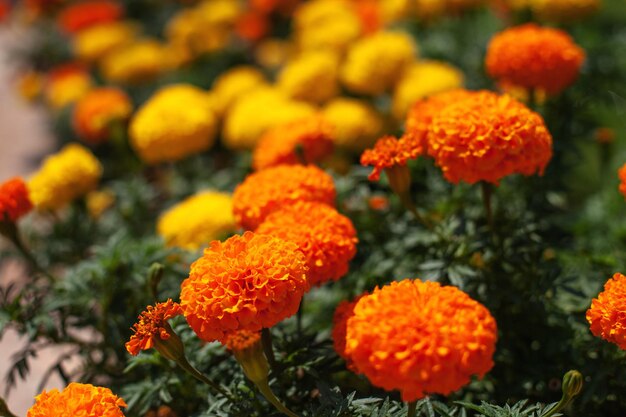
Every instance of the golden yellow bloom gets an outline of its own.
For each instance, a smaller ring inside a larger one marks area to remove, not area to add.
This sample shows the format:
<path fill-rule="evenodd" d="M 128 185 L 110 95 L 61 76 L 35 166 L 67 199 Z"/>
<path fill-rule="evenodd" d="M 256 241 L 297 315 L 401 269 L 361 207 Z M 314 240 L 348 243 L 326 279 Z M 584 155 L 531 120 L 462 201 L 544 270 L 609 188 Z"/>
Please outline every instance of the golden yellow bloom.
<path fill-rule="evenodd" d="M 559 22 L 566 22 L 579 19 L 584 18 L 596 12 L 601 6 L 601 0 L 530 0 L 531 7 L 534 13 L 542 19 Z"/>
<path fill-rule="evenodd" d="M 59 152 L 46 158 L 40 168 L 31 178 L 28 184 L 31 199 L 37 209 L 58 209 L 95 188 L 99 182 L 102 172 L 101 164 L 91 152 L 79 144 L 69 144 Z"/>
<path fill-rule="evenodd" d="M 51 107 L 55 109 L 60 109 L 76 101 L 90 90 L 93 83 L 91 78 L 84 68 L 75 64 L 67 64 L 60 67 L 56 68 L 50 72 L 45 90 L 45 94 L 46 100 Z"/>
<path fill-rule="evenodd" d="M 230 149 L 252 149 L 264 132 L 273 127 L 307 117 L 315 114 L 316 110 L 312 105 L 302 102 L 291 100 L 274 88 L 258 88 L 238 100 L 225 119 L 223 135 L 224 144 Z"/>
<path fill-rule="evenodd" d="M 257 68 L 250 66 L 237 66 L 225 72 L 214 81 L 212 89 L 212 93 L 215 100 L 217 114 L 222 118 L 236 102 L 239 98 L 248 93 L 258 86 L 266 86 L 266 81 L 264 76 Z"/>
<path fill-rule="evenodd" d="M 377 138 L 382 135 L 384 128 L 384 120 L 382 115 L 372 106 L 366 102 L 361 100 L 348 98 L 337 98 L 328 103 L 322 111 L 323 118 L 335 127 L 334 134 L 335 145 L 340 148 L 354 152 L 360 152 L 373 145 Z"/>
<path fill-rule="evenodd" d="M 312 0 L 299 7 L 294 16 L 295 38 L 301 49 L 321 49 L 342 52 L 362 34 L 361 22 L 355 10 L 348 2 L 333 0 Z"/>
<path fill-rule="evenodd" d="M 331 52 L 319 51 L 312 51 L 301 55 L 287 64 L 279 75 L 277 83 L 279 88 L 292 98 L 317 103 L 322 103 L 337 95 L 338 91 L 338 73 L 339 59 L 337 55 Z"/>
<path fill-rule="evenodd" d="M 17 82 L 17 88 L 20 96 L 24 99 L 28 101 L 32 101 L 41 95 L 44 87 L 44 78 L 42 74 L 38 72 L 34 71 L 29 71 L 20 75 Z"/>
<path fill-rule="evenodd" d="M 151 164 L 182 159 L 192 154 L 209 149 L 214 144 L 216 127 L 216 119 L 206 92 L 194 86 L 185 84 L 176 84 L 167 86 L 156 92 L 135 114 L 130 124 L 129 131 L 131 145 L 144 161 Z"/>
<path fill-rule="evenodd" d="M 188 198 L 172 207 L 159 218 L 157 225 L 157 232 L 166 242 L 170 246 L 175 246 L 191 250 L 195 250 L 213 240 L 218 240 L 236 229 L 235 221 L 232 211 L 232 199 L 229 194 L 212 191 L 204 191 Z"/>
<path fill-rule="evenodd" d="M 440 92 L 462 87 L 464 80 L 463 73 L 457 68 L 444 62 L 425 60 L 413 64 L 406 72 L 396 87 L 393 98 L 393 114 L 395 118 L 399 120 L 404 118 L 409 108 L 418 100 Z"/>
<path fill-rule="evenodd" d="M 361 94 L 378 95 L 393 88 L 404 72 L 417 57 L 417 48 L 411 36 L 405 33 L 397 32 L 380 32 L 357 42 L 350 48 L 345 62 L 341 71 L 341 78 L 345 86 L 352 91 Z"/>
<path fill-rule="evenodd" d="M 115 203 L 116 198 L 114 193 L 110 190 L 105 189 L 89 192 L 86 196 L 86 203 L 89 214 L 93 219 L 97 219 L 108 209 Z"/>
<path fill-rule="evenodd" d="M 274 70 L 285 64 L 291 54 L 294 45 L 289 41 L 281 39 L 272 38 L 264 40 L 258 44 L 254 51 L 256 60 L 262 67 Z"/>
<path fill-rule="evenodd" d="M 112 52 L 102 59 L 100 69 L 103 75 L 108 81 L 123 83 L 137 83 L 151 80 L 171 67 L 171 63 L 166 46 L 153 39 L 143 39 L 135 42 Z"/>
<path fill-rule="evenodd" d="M 119 47 L 124 46 L 132 42 L 137 32 L 137 27 L 133 24 L 129 22 L 109 22 L 90 27 L 76 34 L 73 40 L 73 49 L 75 54 L 79 59 L 90 62 L 99 60 L 107 54 Z"/>

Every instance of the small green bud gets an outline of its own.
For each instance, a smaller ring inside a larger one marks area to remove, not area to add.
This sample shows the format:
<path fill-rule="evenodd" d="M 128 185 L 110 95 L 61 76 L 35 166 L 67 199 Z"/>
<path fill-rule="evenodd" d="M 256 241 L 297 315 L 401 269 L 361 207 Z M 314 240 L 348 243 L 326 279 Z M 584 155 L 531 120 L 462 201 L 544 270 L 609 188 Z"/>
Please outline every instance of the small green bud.
<path fill-rule="evenodd" d="M 157 335 L 153 338 L 154 342 L 154 347 L 161 355 L 170 360 L 177 362 L 186 361 L 184 346 L 180 338 L 173 330 L 169 324 L 165 322 L 163 325 L 170 337 L 164 340 Z"/>
<path fill-rule="evenodd" d="M 570 370 L 565 374 L 563 378 L 562 385 L 563 396 L 569 398 L 569 399 L 573 398 L 581 392 L 583 384 L 583 375 L 579 371 L 575 370 Z"/>

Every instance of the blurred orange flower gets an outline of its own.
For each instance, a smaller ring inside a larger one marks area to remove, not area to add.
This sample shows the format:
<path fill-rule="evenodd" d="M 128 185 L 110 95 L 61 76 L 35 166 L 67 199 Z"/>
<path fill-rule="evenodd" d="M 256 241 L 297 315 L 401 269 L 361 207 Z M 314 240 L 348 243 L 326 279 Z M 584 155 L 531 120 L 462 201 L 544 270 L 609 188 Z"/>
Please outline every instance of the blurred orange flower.
<path fill-rule="evenodd" d="M 66 32 L 72 34 L 97 24 L 115 21 L 122 17 L 124 13 L 121 3 L 105 0 L 91 0 L 70 5 L 63 10 L 59 15 L 57 19 L 59 26 Z"/>
<path fill-rule="evenodd" d="M 259 139 L 253 154 L 253 169 L 260 170 L 281 164 L 316 163 L 333 152 L 333 127 L 321 117 L 315 116 L 306 118 L 280 125 L 269 130 Z"/>
<path fill-rule="evenodd" d="M 333 326 L 331 334 L 334 349 L 339 356 L 346 361 L 348 369 L 355 371 L 355 369 L 350 358 L 346 353 L 346 341 L 347 323 L 350 318 L 354 316 L 354 309 L 357 303 L 363 296 L 368 295 L 365 293 L 350 301 L 342 301 L 336 308 L 333 317 Z"/>
<path fill-rule="evenodd" d="M 288 165 L 281 165 L 276 167 L 269 168 L 250 175 L 235 190 L 233 196 L 233 213 L 238 224 L 249 230 L 255 230 L 265 219 L 271 213 L 287 205 L 300 201 L 317 201 L 334 207 L 336 194 L 335 186 L 332 177 L 320 169 L 314 166 Z"/>
<path fill-rule="evenodd" d="M 489 44 L 486 59 L 486 65 L 488 73 L 493 78 L 526 88 L 544 90 L 549 94 L 557 94 L 573 83 L 578 76 L 585 57 L 585 53 L 566 32 L 557 29 L 541 27 L 532 23 L 508 29 L 495 35 Z"/>
<path fill-rule="evenodd" d="M 613 277 L 606 282 L 604 289 L 592 303 L 586 314 L 587 321 L 589 322 L 591 331 L 594 335 L 602 338 L 609 342 L 616 344 L 621 350 L 626 350 L 626 277 L 620 273 L 615 273 Z"/>
<path fill-rule="evenodd" d="M 249 348 L 260 341 L 261 336 L 259 332 L 253 332 L 245 330 L 239 331 L 227 334 L 222 342 L 230 351 L 241 351 Z"/>
<path fill-rule="evenodd" d="M 340 214 L 333 208 L 325 204 L 317 202 L 300 201 L 291 205 L 287 205 L 269 215 L 257 229 L 256 233 L 271 235 L 287 241 L 296 243 L 305 257 L 308 268 L 307 277 L 310 285 L 320 285 L 330 280 L 337 280 L 348 272 L 349 263 L 356 253 L 356 231 L 350 219 Z"/>
<path fill-rule="evenodd" d="M 405 166 L 409 159 L 415 159 L 424 152 L 423 144 L 404 138 L 398 139 L 392 136 L 384 136 L 378 140 L 372 149 L 368 149 L 363 152 L 360 159 L 361 165 L 374 167 L 368 178 L 373 181 L 378 181 L 382 172 L 386 169 L 396 166 Z"/>
<path fill-rule="evenodd" d="M 60 392 L 56 388 L 48 392 L 44 391 L 35 398 L 35 403 L 27 412 L 27 417 L 75 416 L 88 417 L 125 417 L 119 407 L 126 407 L 126 403 L 120 398 L 112 393 L 109 388 L 97 387 L 89 384 L 71 383 Z"/>
<path fill-rule="evenodd" d="M 111 123 L 113 122 L 126 120 L 132 112 L 133 106 L 131 101 L 127 94 L 122 90 L 114 87 L 104 87 L 91 90 L 76 103 L 73 115 L 73 125 L 78 135 L 87 142 L 94 144 L 109 140 Z"/>
<path fill-rule="evenodd" d="M 270 236 L 247 232 L 241 236 L 234 236 L 223 242 L 213 241 L 201 257 L 192 264 L 189 277 L 182 282 L 181 289 L 181 306 L 188 323 L 200 338 L 205 341 L 224 340 L 226 335 L 236 331 L 245 330 L 256 332 L 274 325 L 297 312 L 302 296 L 308 288 L 305 259 L 296 244 Z"/>
<path fill-rule="evenodd" d="M 7 220 L 12 222 L 16 222 L 20 218 L 32 210 L 33 206 L 29 196 L 29 192 L 25 183 L 21 177 L 14 177 L 0 184 L 0 222 Z"/>
<path fill-rule="evenodd" d="M 130 339 L 125 345 L 126 349 L 131 355 L 136 356 L 142 350 L 148 350 L 154 346 L 154 339 L 157 337 L 163 340 L 169 339 L 171 330 L 167 321 L 172 318 L 182 314 L 181 306 L 170 299 L 163 303 L 158 303 L 154 306 L 148 306 L 138 317 L 139 321 L 132 326 L 133 334 Z"/>
<path fill-rule="evenodd" d="M 438 283 L 407 279 L 400 282 L 394 282 L 382 288 L 376 288 L 372 294 L 363 296 L 355 305 L 353 315 L 347 321 L 345 353 L 357 371 L 364 374 L 374 385 L 389 390 L 399 390 L 404 401 L 413 401 L 432 393 L 447 395 L 468 383 L 473 375 L 482 376 L 492 368 L 497 332 L 496 322 L 488 310 L 456 287 L 442 286 Z"/>

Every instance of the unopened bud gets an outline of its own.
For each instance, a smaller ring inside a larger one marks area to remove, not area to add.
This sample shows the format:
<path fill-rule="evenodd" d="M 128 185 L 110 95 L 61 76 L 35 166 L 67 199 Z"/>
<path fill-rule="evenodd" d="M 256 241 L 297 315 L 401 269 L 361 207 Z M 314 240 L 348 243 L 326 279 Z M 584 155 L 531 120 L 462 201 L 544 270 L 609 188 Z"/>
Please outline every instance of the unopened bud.
<path fill-rule="evenodd" d="M 579 371 L 575 370 L 570 370 L 564 375 L 562 385 L 562 389 L 564 397 L 573 398 L 581 392 L 583 384 L 583 375 Z"/>

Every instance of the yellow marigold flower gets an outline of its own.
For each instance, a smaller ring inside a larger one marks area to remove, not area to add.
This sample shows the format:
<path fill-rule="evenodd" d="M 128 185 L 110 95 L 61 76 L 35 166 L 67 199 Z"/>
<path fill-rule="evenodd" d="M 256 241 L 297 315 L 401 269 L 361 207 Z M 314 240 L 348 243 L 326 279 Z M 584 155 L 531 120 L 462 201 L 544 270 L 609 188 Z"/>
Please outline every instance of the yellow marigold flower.
<path fill-rule="evenodd" d="M 211 90 L 216 102 L 216 111 L 221 118 L 226 115 L 231 107 L 236 103 L 238 99 L 249 93 L 254 89 L 261 86 L 265 86 L 267 83 L 263 74 L 257 68 L 250 66 L 239 66 L 230 69 L 219 76 L 214 82 Z"/>
<path fill-rule="evenodd" d="M 103 213 L 107 210 L 114 204 L 116 199 L 115 194 L 111 191 L 106 189 L 104 190 L 92 191 L 86 195 L 86 203 L 89 214 L 94 219 L 100 218 Z"/>
<path fill-rule="evenodd" d="M 213 240 L 219 239 L 236 229 L 235 221 L 232 211 L 232 199 L 229 194 L 212 191 L 204 191 L 188 198 L 172 207 L 159 218 L 157 225 L 157 233 L 171 246 L 175 246 L 191 250 L 195 250 Z"/>
<path fill-rule="evenodd" d="M 278 88 L 285 92 L 290 98 L 317 103 L 322 103 L 337 95 L 339 90 L 338 81 L 338 73 L 339 59 L 334 53 L 322 51 L 311 51 L 303 54 L 297 58 L 289 62 L 279 74 L 277 82 Z"/>
<path fill-rule="evenodd" d="M 35 398 L 35 403 L 27 412 L 27 417 L 75 416 L 88 417 L 125 417 L 119 407 L 127 407 L 126 403 L 120 398 L 112 393 L 111 389 L 86 384 L 76 383 L 71 383 L 61 391 L 55 389 L 48 391 L 44 391 Z"/>
<path fill-rule="evenodd" d="M 593 299 L 591 306 L 586 314 L 587 321 L 589 322 L 591 331 L 595 336 L 600 337 L 607 341 L 616 344 L 621 350 L 626 350 L 626 277 L 620 273 L 616 273 L 613 277 L 606 282 L 604 287 L 604 291 L 599 294 L 597 298 Z"/>
<path fill-rule="evenodd" d="M 31 178 L 28 184 L 31 199 L 37 209 L 57 209 L 96 188 L 102 174 L 102 166 L 95 156 L 88 150 L 79 144 L 69 144 L 56 154 L 47 157 L 40 168 Z"/>
<path fill-rule="evenodd" d="M 559 22 L 568 22 L 584 18 L 591 15 L 600 9 L 602 3 L 601 0 L 529 0 L 533 11 L 537 15 L 542 19 Z"/>
<path fill-rule="evenodd" d="M 257 62 L 263 67 L 271 70 L 275 70 L 284 65 L 292 54 L 293 45 L 291 41 L 282 39 L 270 38 L 262 41 L 255 47 L 254 54 Z"/>
<path fill-rule="evenodd" d="M 182 282 L 181 289 L 181 307 L 190 326 L 203 341 L 223 340 L 227 334 L 242 330 L 257 332 L 264 328 L 269 328 L 296 313 L 303 295 L 308 288 L 305 260 L 297 245 L 274 237 L 247 232 L 241 236 L 234 236 L 223 242 L 213 241 L 201 257 L 192 264 L 189 277 Z"/>
<path fill-rule="evenodd" d="M 502 31 L 494 36 L 489 44 L 485 63 L 489 74 L 493 78 L 530 89 L 543 89 L 549 94 L 557 94 L 575 82 L 585 58 L 585 53 L 565 31 L 544 27 L 529 23 Z"/>
<path fill-rule="evenodd" d="M 310 104 L 289 99 L 276 89 L 268 88 L 257 88 L 252 92 L 240 98 L 231 109 L 225 120 L 223 134 L 224 145 L 232 149 L 252 149 L 265 131 L 276 126 L 316 114 L 316 109 Z"/>
<path fill-rule="evenodd" d="M 307 278 L 310 286 L 318 286 L 330 281 L 336 281 L 345 275 L 348 271 L 350 261 L 356 253 L 356 245 L 358 241 L 354 227 L 350 219 L 337 212 L 334 208 L 320 202 L 298 201 L 292 205 L 288 205 L 270 214 L 256 230 L 257 234 L 266 234 L 296 243 L 304 255 L 308 267 Z"/>
<path fill-rule="evenodd" d="M 215 139 L 216 119 L 206 92 L 194 86 L 185 84 L 177 84 L 167 86 L 156 92 L 135 114 L 130 124 L 129 131 L 131 144 L 135 150 L 144 161 L 150 164 L 179 160 L 195 153 L 207 150 L 213 145 Z"/>
<path fill-rule="evenodd" d="M 270 214 L 286 205 L 293 204 L 298 201 L 317 201 L 334 207 L 336 191 L 332 177 L 320 169 L 314 166 L 288 165 L 281 165 L 257 172 L 248 176 L 235 190 L 233 196 L 233 210 L 237 223 L 247 230 L 255 230 L 266 218 Z"/>
<path fill-rule="evenodd" d="M 417 50 L 414 42 L 409 34 L 398 32 L 380 32 L 358 41 L 351 47 L 341 70 L 341 78 L 346 87 L 355 93 L 374 95 L 381 94 L 393 88 L 404 72 L 416 58 Z"/>
<path fill-rule="evenodd" d="M 120 83 L 138 83 L 153 79 L 171 67 L 167 47 L 155 40 L 145 39 L 136 41 L 121 48 L 115 50 L 105 56 L 101 62 L 100 67 L 103 76 L 110 81 Z"/>
<path fill-rule="evenodd" d="M 354 8 L 347 1 L 327 0 L 314 0 L 302 4 L 294 14 L 294 24 L 296 41 L 301 49 L 315 49 L 328 50 L 340 53 L 346 50 L 362 33 L 361 21 Z"/>
<path fill-rule="evenodd" d="M 120 47 L 127 45 L 132 42 L 137 32 L 137 28 L 133 23 L 121 21 L 123 22 L 109 22 L 90 27 L 76 34 L 73 40 L 73 49 L 77 57 L 82 60 L 91 62 L 96 61 L 102 58 L 107 54 Z"/>
<path fill-rule="evenodd" d="M 90 90 L 93 84 L 92 78 L 82 66 L 74 64 L 67 64 L 56 68 L 50 72 L 45 90 L 45 98 L 52 108 L 56 109 L 60 109 L 76 101 Z"/>
<path fill-rule="evenodd" d="M 321 117 L 317 116 L 311 117 L 280 125 L 268 130 L 260 139 L 253 153 L 253 169 L 258 170 L 282 164 L 316 163 L 333 152 L 333 127 Z"/>
<path fill-rule="evenodd" d="M 503 177 L 513 174 L 532 175 L 537 173 L 541 175 L 552 156 L 552 138 L 541 116 L 509 96 L 503 96 L 487 91 L 474 92 L 467 98 L 446 107 L 433 118 L 428 135 L 428 153 L 432 156 L 448 181 L 455 183 L 462 181 L 471 184 L 481 180 L 497 184 Z"/>
<path fill-rule="evenodd" d="M 463 73 L 457 68 L 444 62 L 424 60 L 416 63 L 409 67 L 397 85 L 394 92 L 392 112 L 395 118 L 399 120 L 404 118 L 409 108 L 418 100 L 444 91 L 462 87 L 464 80 Z"/>
<path fill-rule="evenodd" d="M 125 345 L 128 352 L 134 356 L 138 355 L 141 350 L 147 350 L 152 348 L 155 344 L 156 338 L 164 341 L 169 339 L 172 334 L 172 329 L 166 321 L 177 316 L 182 315 L 182 310 L 180 305 L 169 299 L 163 303 L 158 303 L 154 306 L 148 306 L 138 317 L 139 321 L 132 326 L 133 334 Z"/>
<path fill-rule="evenodd" d="M 493 366 L 493 357 L 497 336 L 497 325 L 488 309 L 457 288 L 433 282 L 406 279 L 374 290 L 372 294 L 363 296 L 354 307 L 353 314 L 347 321 L 345 353 L 358 373 L 363 373 L 374 385 L 387 390 L 399 390 L 404 401 L 414 401 L 430 394 L 447 395 L 467 384 L 473 375 L 484 376 Z"/>
<path fill-rule="evenodd" d="M 105 141 L 109 139 L 111 123 L 124 121 L 129 118 L 133 109 L 133 105 L 129 97 L 123 90 L 112 87 L 102 87 L 93 89 L 78 100 L 74 109 L 72 122 L 76 132 L 84 141 L 95 144 Z"/>
<path fill-rule="evenodd" d="M 382 115 L 372 106 L 368 103 L 362 100 L 347 98 L 338 98 L 329 102 L 322 110 L 322 115 L 330 124 L 334 126 L 334 137 L 335 145 L 339 148 L 354 152 L 360 152 L 373 145 L 376 140 L 383 133 L 385 122 Z"/>

